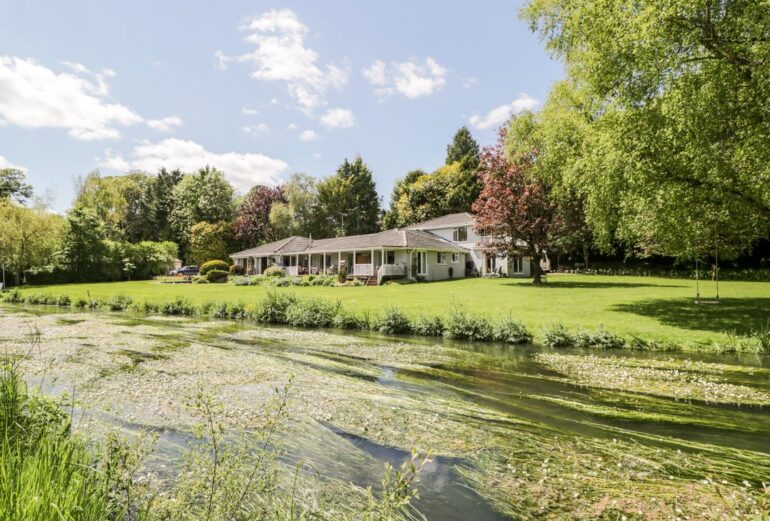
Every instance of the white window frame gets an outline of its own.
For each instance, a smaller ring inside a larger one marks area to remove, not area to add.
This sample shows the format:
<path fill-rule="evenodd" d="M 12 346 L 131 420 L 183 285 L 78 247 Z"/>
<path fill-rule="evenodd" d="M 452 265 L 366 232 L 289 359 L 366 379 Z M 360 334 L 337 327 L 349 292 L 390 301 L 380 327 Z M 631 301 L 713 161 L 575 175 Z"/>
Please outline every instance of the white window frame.
<path fill-rule="evenodd" d="M 385 255 L 383 260 L 383 264 L 390 264 L 394 265 L 396 257 L 395 252 L 394 250 L 385 250 Z M 388 257 L 389 257 L 392 256 L 393 262 L 388 262 Z"/>
<path fill-rule="evenodd" d="M 436 252 L 436 257 L 437 265 L 445 265 L 447 264 L 446 260 L 447 256 L 446 252 L 442 252 L 438 251 L 440 252 Z"/>
<path fill-rule="evenodd" d="M 453 252 L 451 255 L 451 262 L 452 264 L 456 264 L 460 263 L 460 254 L 457 252 Z"/>
<path fill-rule="evenodd" d="M 458 227 L 454 228 L 453 233 L 453 241 L 456 242 L 467 242 L 468 240 L 468 231 L 467 226 L 460 226 L 462 227 Z M 462 239 L 459 238 L 460 230 L 463 230 L 465 233 L 465 237 L 466 238 Z"/>
<path fill-rule="evenodd" d="M 511 266 L 513 274 L 524 274 L 523 258 L 520 256 L 515 256 L 511 258 Z"/>

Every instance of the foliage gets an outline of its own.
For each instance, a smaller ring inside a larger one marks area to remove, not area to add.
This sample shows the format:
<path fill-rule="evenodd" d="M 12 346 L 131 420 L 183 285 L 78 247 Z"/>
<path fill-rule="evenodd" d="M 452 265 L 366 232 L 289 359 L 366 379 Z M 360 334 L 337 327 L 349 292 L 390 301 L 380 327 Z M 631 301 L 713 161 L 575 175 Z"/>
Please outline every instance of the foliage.
<path fill-rule="evenodd" d="M 173 301 L 165 303 L 160 306 L 160 312 L 165 315 L 169 315 L 190 316 L 194 315 L 196 310 L 194 305 L 182 297 L 176 297 Z"/>
<path fill-rule="evenodd" d="M 562 165 L 559 182 L 580 193 L 586 205 L 586 217 L 600 245 L 609 251 L 619 240 L 646 255 L 661 254 L 688 258 L 705 257 L 716 241 L 723 257 L 734 256 L 750 247 L 757 238 L 766 238 L 770 227 L 770 153 L 765 141 L 770 129 L 766 99 L 770 99 L 770 71 L 766 65 L 770 55 L 767 34 L 770 15 L 763 1 L 717 2 L 698 0 L 605 3 L 597 0 L 531 0 L 521 14 L 544 39 L 549 50 L 566 63 L 570 79 L 556 87 L 545 106 L 544 156 L 554 156 Z"/>
<path fill-rule="evenodd" d="M 71 280 L 76 281 L 99 280 L 105 269 L 109 251 L 109 244 L 105 241 L 106 237 L 102 223 L 93 211 L 84 207 L 76 207 L 70 210 L 67 219 L 68 225 L 62 243 L 61 261 L 65 270 L 70 274 Z"/>
<path fill-rule="evenodd" d="M 444 334 L 444 320 L 438 316 L 420 316 L 411 323 L 412 330 L 415 334 L 423 336 L 434 336 L 439 337 Z"/>
<path fill-rule="evenodd" d="M 264 269 L 263 275 L 266 277 L 286 277 L 286 272 L 284 268 L 280 266 L 274 265 L 276 266 L 271 266 L 265 270 Z"/>
<path fill-rule="evenodd" d="M 192 226 L 189 231 L 188 238 L 188 244 L 187 259 L 189 263 L 197 264 L 206 262 L 208 260 L 214 259 L 225 261 L 229 259 L 228 255 L 230 251 L 229 245 L 232 237 L 232 230 L 228 223 L 224 222 L 211 223 L 207 222 L 199 222 Z M 227 263 L 223 269 L 227 269 Z"/>
<path fill-rule="evenodd" d="M 283 200 L 277 200 L 270 209 L 269 216 L 269 221 L 276 237 L 280 238 L 297 235 L 307 237 L 313 235 L 319 236 L 317 218 L 318 193 L 315 178 L 306 174 L 294 173 L 282 187 Z"/>
<path fill-rule="evenodd" d="M 495 341 L 504 343 L 515 344 L 522 344 L 532 342 L 532 336 L 527 330 L 525 326 L 519 322 L 511 318 L 506 318 L 495 324 L 493 337 Z"/>
<path fill-rule="evenodd" d="M 447 338 L 475 341 L 490 341 L 494 339 L 495 333 L 493 325 L 486 319 L 482 317 L 470 315 L 464 308 L 458 305 L 453 308 L 446 319 L 444 333 Z"/>
<path fill-rule="evenodd" d="M 624 339 L 607 331 L 604 327 L 601 327 L 594 331 L 589 331 L 583 330 L 576 333 L 574 337 L 574 344 L 576 347 L 609 349 L 619 349 L 625 347 L 626 343 Z"/>
<path fill-rule="evenodd" d="M 483 189 L 473 208 L 476 213 L 476 230 L 488 234 L 487 246 L 501 253 L 530 257 L 534 284 L 540 284 L 541 270 L 539 261 L 543 259 L 552 242 L 556 231 L 557 209 L 551 194 L 551 187 L 544 179 L 530 176 L 530 171 L 536 163 L 537 150 L 528 149 L 510 158 L 505 151 L 506 129 L 501 129 L 497 145 L 484 148 L 479 169 Z M 530 122 L 526 115 L 519 119 L 513 121 Z"/>
<path fill-rule="evenodd" d="M 228 282 L 229 272 L 225 270 L 214 269 L 210 269 L 207 273 L 205 277 L 208 282 L 213 283 L 223 283 Z"/>
<path fill-rule="evenodd" d="M 286 323 L 293 326 L 306 327 L 329 327 L 333 325 L 335 316 L 339 313 L 340 301 L 330 302 L 326 300 L 316 298 L 314 299 L 305 299 L 297 300 L 293 305 L 289 306 L 285 313 Z"/>
<path fill-rule="evenodd" d="M 555 348 L 562 347 L 571 347 L 575 345 L 575 340 L 574 336 L 563 324 L 557 323 L 545 328 L 543 332 L 543 342 L 546 346 Z"/>
<path fill-rule="evenodd" d="M 206 275 L 209 271 L 214 270 L 228 271 L 228 263 L 224 261 L 220 260 L 211 260 L 202 263 L 199 267 L 199 275 Z"/>
<path fill-rule="evenodd" d="M 330 237 L 372 233 L 379 230 L 380 220 L 380 203 L 371 171 L 359 155 L 352 163 L 345 159 L 334 174 L 323 179 L 317 184 L 318 196 L 317 216 L 319 233 L 324 237 Z"/>
<path fill-rule="evenodd" d="M 13 168 L 4 168 L 0 170 L 0 202 L 5 199 L 13 200 L 21 204 L 32 198 L 33 192 L 33 187 L 25 182 L 25 173 L 21 170 Z"/>
<path fill-rule="evenodd" d="M 45 265 L 53 262 L 65 227 L 64 220 L 59 216 L 48 211 L 45 207 L 37 206 L 29 208 L 20 205 L 10 200 L 0 198 L 0 246 L 0 265 L 15 275 L 16 283 L 20 284 L 23 280 L 25 271 L 34 266 Z"/>
<path fill-rule="evenodd" d="M 229 272 L 231 276 L 242 276 L 245 274 L 245 270 L 243 266 L 239 264 L 236 263 L 229 266 Z"/>
<path fill-rule="evenodd" d="M 106 303 L 110 311 L 122 311 L 127 309 L 132 305 L 133 300 L 130 296 L 120 295 L 115 295 Z"/>
<path fill-rule="evenodd" d="M 259 304 L 257 309 L 252 318 L 257 322 L 272 324 L 282 324 L 286 323 L 286 316 L 288 308 L 294 305 L 297 300 L 295 296 L 288 294 L 278 293 L 271 290 Z"/>
<path fill-rule="evenodd" d="M 445 162 L 447 165 L 468 159 L 468 166 L 471 170 L 478 166 L 480 155 L 479 145 L 473 137 L 467 127 L 463 125 L 454 135 L 452 141 L 447 147 L 447 154 Z"/>
<path fill-rule="evenodd" d="M 169 221 L 175 234 L 185 244 L 190 238 L 190 234 L 194 224 L 202 222 L 211 223 L 230 222 L 234 214 L 233 196 L 234 190 L 222 173 L 212 167 L 206 167 L 193 174 L 185 175 L 173 189 L 174 206 L 169 217 Z"/>
<path fill-rule="evenodd" d="M 383 316 L 377 318 L 373 324 L 373 328 L 381 333 L 390 334 L 405 334 L 411 331 L 411 324 L 407 316 L 399 309 L 395 307 L 390 307 L 385 312 Z"/>
<path fill-rule="evenodd" d="M 251 247 L 278 239 L 277 233 L 270 224 L 270 216 L 272 208 L 276 203 L 286 203 L 282 187 L 255 186 L 248 193 L 240 204 L 234 225 L 235 237 L 246 247 Z"/>

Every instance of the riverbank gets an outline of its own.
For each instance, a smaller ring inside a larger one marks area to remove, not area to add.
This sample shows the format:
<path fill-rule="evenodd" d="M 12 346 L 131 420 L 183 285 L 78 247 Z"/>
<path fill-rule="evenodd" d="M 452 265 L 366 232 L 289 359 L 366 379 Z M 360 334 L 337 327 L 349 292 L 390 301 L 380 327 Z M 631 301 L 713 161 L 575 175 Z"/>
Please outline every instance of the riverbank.
<path fill-rule="evenodd" d="M 52 395 L 73 394 L 88 420 L 76 424 L 116 428 L 125 435 L 154 432 L 158 439 L 141 475 L 160 483 L 177 478 L 180 452 L 192 439 L 197 419 L 188 406 L 202 385 L 221 405 L 221 421 L 229 433 L 259 425 L 275 390 L 290 384 L 286 428 L 281 434 L 287 457 L 282 471 L 290 474 L 296 461 L 307 462 L 302 479 L 315 477 L 339 498 L 355 497 L 352 487 L 378 486 L 384 462 L 397 463 L 415 449 L 434 453 L 434 461 L 420 472 L 417 507 L 430 519 L 498 521 L 509 518 L 578 519 L 680 519 L 756 518 L 767 495 L 761 485 L 770 481 L 770 456 L 765 438 L 770 426 L 770 369 L 767 358 L 747 355 L 697 355 L 543 349 L 528 345 L 513 349 L 495 344 L 417 340 L 379 335 L 255 326 L 247 323 L 186 317 L 103 312 L 46 312 L 52 307 L 0 308 L 0 342 L 11 354 L 24 349 L 28 333 L 38 331 L 41 340 L 23 364 L 29 381 Z"/>
<path fill-rule="evenodd" d="M 553 277 L 545 287 L 532 287 L 528 281 L 512 279 L 478 279 L 378 287 L 304 287 L 236 286 L 232 284 L 197 284 L 169 286 L 152 281 L 31 287 L 4 293 L 0 298 L 13 303 L 52 305 L 63 307 L 225 318 L 295 326 L 371 330 L 395 334 L 410 334 L 518 344 L 532 341 L 552 347 L 622 348 L 667 351 L 694 351 L 770 353 L 770 296 L 770 283 L 754 282 L 722 283 L 722 302 L 717 305 L 698 305 L 685 296 L 691 289 L 686 282 L 673 282 L 669 279 L 567 275 Z"/>

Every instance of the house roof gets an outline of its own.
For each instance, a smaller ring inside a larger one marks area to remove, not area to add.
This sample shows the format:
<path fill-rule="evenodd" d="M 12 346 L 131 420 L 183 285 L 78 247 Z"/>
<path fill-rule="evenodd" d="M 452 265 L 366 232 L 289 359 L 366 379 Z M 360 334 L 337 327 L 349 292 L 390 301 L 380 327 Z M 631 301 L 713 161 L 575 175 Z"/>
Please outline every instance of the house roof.
<path fill-rule="evenodd" d="M 399 229 L 391 229 L 377 233 L 316 240 L 312 241 L 308 238 L 296 236 L 291 237 L 229 255 L 235 258 L 270 255 L 319 253 L 326 252 L 360 250 L 383 248 L 393 248 L 426 249 L 463 252 L 467 250 L 428 231 Z"/>
<path fill-rule="evenodd" d="M 261 245 L 256 247 L 231 254 L 230 257 L 245 257 L 257 255 L 265 255 L 298 252 L 305 250 L 310 243 L 310 239 L 302 236 L 292 236 L 287 238 Z"/>
<path fill-rule="evenodd" d="M 471 225 L 475 224 L 475 215 L 468 212 L 459 212 L 442 216 L 406 227 L 407 230 L 426 230 L 452 227 L 456 226 Z"/>

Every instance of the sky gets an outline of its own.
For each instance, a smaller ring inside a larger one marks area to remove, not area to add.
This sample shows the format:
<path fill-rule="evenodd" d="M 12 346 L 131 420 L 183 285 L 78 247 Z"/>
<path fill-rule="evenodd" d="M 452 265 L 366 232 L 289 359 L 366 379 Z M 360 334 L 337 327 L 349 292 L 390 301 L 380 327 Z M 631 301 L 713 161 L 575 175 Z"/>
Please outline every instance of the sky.
<path fill-rule="evenodd" d="M 63 212 L 73 203 L 75 179 L 97 168 L 104 176 L 139 170 L 153 173 L 162 166 L 190 171 L 212 164 L 242 193 L 257 184 L 277 184 L 296 171 L 322 177 L 333 173 L 342 160 L 360 155 L 373 171 L 378 190 L 386 204 L 395 179 L 418 167 L 430 172 L 443 164 L 447 145 L 458 128 L 466 124 L 482 146 L 494 143 L 497 129 L 513 112 L 538 109 L 553 83 L 564 76 L 564 66 L 548 57 L 542 42 L 517 15 L 523 1 L 485 0 L 481 2 L 413 1 L 364 2 L 347 0 L 273 2 L 253 1 L 204 2 L 184 0 L 115 2 L 0 0 L 0 168 L 14 166 L 23 169 L 37 194 L 49 197 L 54 210 Z"/>

